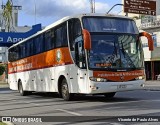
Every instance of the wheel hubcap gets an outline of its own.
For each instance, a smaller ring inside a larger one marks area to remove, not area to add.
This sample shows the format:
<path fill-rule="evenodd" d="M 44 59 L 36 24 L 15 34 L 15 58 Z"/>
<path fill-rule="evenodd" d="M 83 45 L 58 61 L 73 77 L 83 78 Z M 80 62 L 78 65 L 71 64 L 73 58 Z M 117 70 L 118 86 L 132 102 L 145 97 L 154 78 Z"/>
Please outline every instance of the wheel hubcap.
<path fill-rule="evenodd" d="M 19 88 L 19 92 L 22 93 L 23 91 L 22 85 L 20 85 Z"/>
<path fill-rule="evenodd" d="M 67 97 L 68 93 L 68 89 L 67 85 L 63 85 L 62 88 L 62 95 L 65 99 Z"/>

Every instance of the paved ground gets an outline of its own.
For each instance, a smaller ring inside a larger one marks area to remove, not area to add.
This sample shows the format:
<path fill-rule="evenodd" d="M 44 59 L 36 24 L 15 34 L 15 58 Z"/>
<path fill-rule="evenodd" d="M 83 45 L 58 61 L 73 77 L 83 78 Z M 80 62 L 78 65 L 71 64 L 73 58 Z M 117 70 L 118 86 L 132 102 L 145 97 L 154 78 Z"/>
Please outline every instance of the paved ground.
<path fill-rule="evenodd" d="M 145 87 L 146 90 L 141 90 L 126 92 L 120 92 L 116 94 L 115 98 L 111 99 L 107 99 L 102 96 L 77 96 L 75 100 L 70 102 L 63 101 L 63 99 L 59 98 L 57 94 L 53 95 L 47 95 L 39 93 L 35 93 L 31 95 L 22 97 L 17 91 L 13 91 L 9 90 L 8 85 L 1 83 L 0 94 L 0 116 L 55 116 L 76 116 L 74 117 L 68 117 L 72 120 L 78 118 L 81 120 L 79 116 L 111 116 L 111 118 L 121 116 L 138 116 L 136 115 L 145 116 L 160 116 L 160 93 L 158 88 L 160 88 L 159 81 L 147 81 Z M 95 125 L 107 125 L 105 124 L 114 125 L 126 125 L 130 124 L 135 125 L 158 125 L 160 123 L 152 122 L 154 123 L 142 122 L 140 123 L 114 122 L 115 118 L 112 122 L 98 122 L 100 121 L 93 122 L 86 122 L 90 120 L 86 120 L 84 124 L 83 122 L 79 123 L 42 123 L 43 124 L 38 123 L 38 125 L 51 125 L 55 124 L 57 125 L 61 124 L 61 125 L 65 124 L 69 125 L 71 124 L 82 125 L 86 124 Z M 21 123 L 16 123 L 16 125 L 26 125 Z M 52 117 L 51 120 L 58 119 L 56 117 Z M 57 117 L 62 118 L 64 117 Z M 33 124 L 28 124 L 31 125 Z M 93 117 L 92 120 L 93 121 Z"/>

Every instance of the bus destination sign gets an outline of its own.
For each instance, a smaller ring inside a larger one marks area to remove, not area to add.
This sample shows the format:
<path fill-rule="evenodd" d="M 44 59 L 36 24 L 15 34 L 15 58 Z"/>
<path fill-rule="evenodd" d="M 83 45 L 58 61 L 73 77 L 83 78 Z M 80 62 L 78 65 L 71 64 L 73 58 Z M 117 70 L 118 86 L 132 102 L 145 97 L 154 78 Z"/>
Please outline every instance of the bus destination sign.
<path fill-rule="evenodd" d="M 129 13 L 141 14 L 148 15 L 156 16 L 156 1 L 146 0 L 124 0 L 124 12 Z"/>

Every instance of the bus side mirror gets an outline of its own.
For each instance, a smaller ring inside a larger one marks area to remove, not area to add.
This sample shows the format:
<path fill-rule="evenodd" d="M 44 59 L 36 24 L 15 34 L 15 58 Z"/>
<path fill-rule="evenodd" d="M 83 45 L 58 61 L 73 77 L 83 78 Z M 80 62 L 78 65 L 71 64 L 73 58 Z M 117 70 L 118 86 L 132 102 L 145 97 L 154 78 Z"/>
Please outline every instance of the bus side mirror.
<path fill-rule="evenodd" d="M 84 45 L 84 49 L 89 50 L 91 50 L 91 38 L 90 34 L 87 30 L 83 29 L 83 33 Z"/>
<path fill-rule="evenodd" d="M 140 38 L 141 36 L 145 36 L 148 40 L 148 44 L 150 52 L 151 51 L 153 51 L 153 41 L 152 37 L 149 33 L 145 32 L 143 32 L 139 34 Z"/>

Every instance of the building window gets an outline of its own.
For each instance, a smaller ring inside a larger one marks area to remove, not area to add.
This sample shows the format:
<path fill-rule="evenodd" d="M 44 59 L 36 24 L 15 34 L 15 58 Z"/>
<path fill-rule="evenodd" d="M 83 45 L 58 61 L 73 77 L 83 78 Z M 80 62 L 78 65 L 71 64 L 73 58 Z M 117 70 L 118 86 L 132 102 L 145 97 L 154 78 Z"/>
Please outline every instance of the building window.
<path fill-rule="evenodd" d="M 154 47 L 157 47 L 157 36 L 158 35 L 154 34 L 153 33 L 152 38 L 154 42 Z"/>
<path fill-rule="evenodd" d="M 157 42 L 157 47 L 160 47 L 160 42 Z"/>
<path fill-rule="evenodd" d="M 2 55 L 0 55 L 0 62 L 2 62 Z"/>

